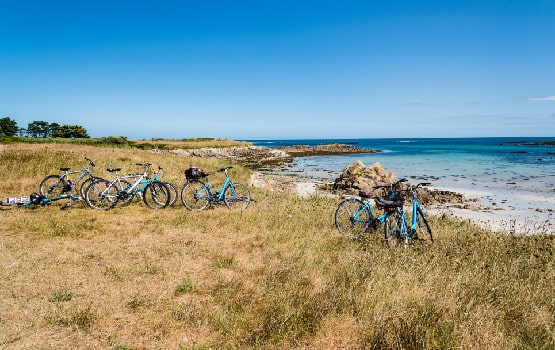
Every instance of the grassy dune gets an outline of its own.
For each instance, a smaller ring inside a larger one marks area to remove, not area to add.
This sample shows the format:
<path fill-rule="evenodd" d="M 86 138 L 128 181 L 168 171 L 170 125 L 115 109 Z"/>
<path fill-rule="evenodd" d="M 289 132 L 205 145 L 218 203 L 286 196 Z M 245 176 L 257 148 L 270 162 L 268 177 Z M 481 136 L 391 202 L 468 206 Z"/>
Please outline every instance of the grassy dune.
<path fill-rule="evenodd" d="M 94 211 L 79 203 L 62 212 L 58 206 L 1 210 L 0 244 L 0 349 L 218 349 L 241 348 L 260 349 L 327 348 L 356 349 L 553 349 L 555 345 L 555 235 L 540 235 L 525 237 L 494 234 L 468 224 L 444 218 L 431 219 L 436 241 L 431 249 L 413 248 L 392 252 L 387 249 L 379 232 L 357 243 L 338 236 L 332 222 L 337 200 L 319 196 L 302 199 L 293 194 L 273 193 L 251 187 L 254 202 L 244 212 L 232 212 L 220 206 L 200 212 L 188 212 L 181 204 L 156 212 L 139 203 L 107 211 Z M 62 166 L 81 168 L 86 156 L 96 161 L 99 176 L 106 167 L 117 165 L 135 172 L 135 163 L 148 161 L 165 169 L 164 177 L 180 187 L 184 181 L 183 171 L 190 163 L 212 171 L 228 164 L 215 160 L 182 157 L 139 150 L 100 148 L 90 146 L 14 144 L 0 147 L 0 197 L 23 195 L 36 191 L 41 178 Z M 247 183 L 250 171 L 236 166 L 234 176 L 237 181 Z"/>

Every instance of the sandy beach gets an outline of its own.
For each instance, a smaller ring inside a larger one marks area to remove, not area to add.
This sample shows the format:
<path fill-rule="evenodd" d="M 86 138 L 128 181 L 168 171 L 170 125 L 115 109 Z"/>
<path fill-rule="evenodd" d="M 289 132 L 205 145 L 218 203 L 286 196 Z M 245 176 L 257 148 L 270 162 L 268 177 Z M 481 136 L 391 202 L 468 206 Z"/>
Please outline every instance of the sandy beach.
<path fill-rule="evenodd" d="M 514 190 L 510 191 L 497 192 L 490 190 L 456 187 L 441 187 L 441 189 L 463 194 L 472 204 L 472 209 L 466 209 L 453 205 L 442 205 L 429 209 L 436 215 L 447 215 L 464 220 L 468 220 L 482 227 L 509 234 L 531 234 L 544 233 L 555 234 L 555 197 L 553 193 L 539 194 L 529 194 Z"/>

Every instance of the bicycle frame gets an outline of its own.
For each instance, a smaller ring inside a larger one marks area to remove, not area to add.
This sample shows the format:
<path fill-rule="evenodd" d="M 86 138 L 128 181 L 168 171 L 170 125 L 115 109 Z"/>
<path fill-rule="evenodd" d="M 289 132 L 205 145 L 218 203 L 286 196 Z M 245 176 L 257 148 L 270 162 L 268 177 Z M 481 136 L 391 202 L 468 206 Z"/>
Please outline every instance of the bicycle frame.
<path fill-rule="evenodd" d="M 62 177 L 73 185 L 73 186 L 78 183 L 86 176 L 89 174 L 90 174 L 90 170 L 87 168 L 85 169 L 83 169 L 75 171 L 65 171 L 65 173 L 60 177 Z M 81 174 L 73 181 L 72 182 L 69 175 L 76 174 L 79 173 Z"/>
<path fill-rule="evenodd" d="M 361 223 L 365 223 L 367 221 L 364 219 L 359 218 L 363 215 L 363 214 L 366 209 L 368 210 L 370 214 L 373 219 L 370 223 L 370 225 L 373 225 L 375 229 L 376 228 L 384 222 L 387 216 L 388 212 L 384 211 L 379 217 L 374 217 L 374 214 L 372 206 L 372 201 L 368 199 L 362 202 L 365 204 L 357 210 L 353 215 L 351 218 L 352 221 Z"/>
<path fill-rule="evenodd" d="M 159 174 L 162 169 L 160 166 L 157 171 L 154 172 L 154 176 L 153 178 L 149 178 L 146 174 L 146 168 L 152 164 L 146 163 L 144 164 L 136 164 L 144 168 L 145 168 L 143 174 L 131 174 L 126 178 L 135 177 L 142 177 L 142 178 L 139 182 L 136 187 L 137 193 L 141 194 L 145 191 L 146 187 L 150 182 L 155 181 L 161 181 Z"/>
<path fill-rule="evenodd" d="M 181 199 L 184 206 L 190 210 L 203 210 L 210 204 L 215 204 L 223 202 L 228 209 L 246 209 L 251 201 L 250 192 L 246 186 L 238 182 L 234 182 L 229 175 L 228 170 L 234 168 L 231 166 L 217 170 L 217 172 L 225 172 L 225 178 L 221 187 L 213 188 L 208 180 L 203 181 L 199 180 L 206 177 L 212 173 L 203 171 L 201 176 L 187 178 L 187 170 L 185 174 L 187 181 L 183 186 L 181 190 Z"/>
<path fill-rule="evenodd" d="M 70 199 L 68 200 L 70 201 L 60 208 L 61 210 L 69 208 L 72 204 L 73 201 L 80 201 L 83 199 L 79 196 L 78 196 L 71 194 L 62 194 L 56 197 L 49 197 L 41 198 L 39 203 L 38 204 L 30 202 L 29 202 L 18 204 L 18 206 L 26 207 L 30 207 L 36 205 L 40 205 L 44 206 L 49 204 L 52 202 L 58 201 L 64 199 Z"/>
<path fill-rule="evenodd" d="M 385 237 L 389 247 L 392 248 L 396 247 L 395 241 L 402 241 L 405 247 L 407 247 L 409 243 L 409 239 L 416 239 L 422 241 L 426 241 L 433 242 L 433 237 L 431 229 L 428 222 L 418 201 L 416 191 L 420 187 L 430 185 L 430 183 L 420 183 L 415 186 L 410 186 L 403 192 L 410 192 L 412 196 L 412 205 L 411 203 L 412 216 L 411 220 L 408 219 L 403 205 L 398 205 L 393 208 L 390 214 L 392 217 L 391 226 L 387 225 L 390 221 L 388 216 L 385 231 Z"/>
<path fill-rule="evenodd" d="M 94 166 L 94 162 L 91 160 L 85 157 L 86 161 L 87 159 L 87 164 L 85 168 L 83 169 L 78 170 L 74 171 L 69 171 L 69 167 L 67 169 L 62 176 L 66 180 L 72 184 L 72 186 L 74 186 L 82 180 L 82 179 L 91 174 L 91 170 L 90 169 L 91 165 Z M 79 173 L 81 174 L 73 181 L 72 182 L 69 176 L 69 175 L 74 174 L 76 174 Z M 60 170 L 64 169 L 66 168 L 62 168 Z"/>
<path fill-rule="evenodd" d="M 69 172 L 70 168 L 58 168 L 63 173 L 59 175 L 54 175 L 54 174 L 46 176 L 42 181 L 39 186 L 41 194 L 45 195 L 49 195 L 54 189 L 59 188 L 61 191 L 61 193 L 70 192 L 75 190 L 77 184 L 81 182 L 85 177 L 94 178 L 90 169 L 91 166 L 95 166 L 93 161 L 85 157 L 87 163 L 86 168 Z M 71 177 L 75 174 L 79 174 L 76 178 L 72 180 Z M 55 183 L 48 183 L 49 179 L 56 181 Z M 46 188 L 46 183 L 50 185 Z M 43 190 L 43 185 L 45 187 Z"/>
<path fill-rule="evenodd" d="M 209 181 L 206 181 L 204 184 L 207 189 L 209 194 L 210 194 L 210 201 L 213 202 L 218 202 L 222 200 L 224 195 L 224 193 L 228 186 L 230 186 L 232 182 L 228 175 L 227 170 L 226 168 L 224 171 L 226 176 L 223 184 L 221 187 L 212 189 L 212 188 Z"/>
<path fill-rule="evenodd" d="M 111 184 L 117 183 L 122 190 L 118 192 L 118 196 L 122 195 L 122 193 L 127 193 L 125 194 L 130 195 L 136 190 L 142 192 L 146 187 L 152 180 L 149 180 L 146 171 L 142 174 L 131 174 L 124 176 L 119 176 L 116 172 L 116 178 Z M 134 179 L 133 184 L 123 187 L 121 180 L 124 179 L 130 179 Z M 139 188 L 140 185 L 143 185 L 143 187 Z"/>
<path fill-rule="evenodd" d="M 395 187 L 407 179 L 401 179 L 394 183 L 386 185 L 374 186 L 373 190 L 383 189 L 388 191 L 384 197 L 374 196 L 368 193 L 360 192 L 358 196 L 343 196 L 335 212 L 335 224 L 340 233 L 345 234 L 349 234 L 355 238 L 367 231 L 368 229 L 377 230 L 386 220 L 391 210 L 378 204 L 378 199 L 393 199 L 397 191 Z M 375 201 L 378 208 L 383 209 L 383 213 L 379 216 L 375 218 L 371 198 Z"/>
<path fill-rule="evenodd" d="M 114 173 L 114 179 L 111 181 L 101 179 L 92 183 L 86 190 L 85 201 L 91 208 L 107 210 L 112 208 L 121 201 L 126 205 L 132 201 L 134 195 L 139 195 L 146 206 L 152 209 L 161 209 L 166 207 L 169 203 L 171 197 L 168 188 L 164 183 L 149 178 L 147 170 L 151 163 L 139 164 L 143 169 L 143 174 L 131 174 L 124 176 L 119 175 L 120 168 L 108 168 L 107 171 Z M 133 183 L 130 183 L 124 179 L 133 179 Z M 141 185 L 145 188 L 141 190 Z"/>
<path fill-rule="evenodd" d="M 404 227 L 408 228 L 408 230 L 403 230 L 406 232 L 401 232 L 401 236 L 406 237 L 406 238 L 411 237 L 416 232 L 417 226 L 419 223 L 419 217 L 417 214 L 418 209 L 423 210 L 419 203 L 416 196 L 413 191 L 415 190 L 411 188 L 409 191 L 412 193 L 412 204 L 411 208 L 412 212 L 412 217 L 410 223 L 406 216 L 404 208 L 402 207 L 399 208 L 401 212 L 402 216 L 403 222 Z M 417 185 L 420 186 L 421 184 Z"/>

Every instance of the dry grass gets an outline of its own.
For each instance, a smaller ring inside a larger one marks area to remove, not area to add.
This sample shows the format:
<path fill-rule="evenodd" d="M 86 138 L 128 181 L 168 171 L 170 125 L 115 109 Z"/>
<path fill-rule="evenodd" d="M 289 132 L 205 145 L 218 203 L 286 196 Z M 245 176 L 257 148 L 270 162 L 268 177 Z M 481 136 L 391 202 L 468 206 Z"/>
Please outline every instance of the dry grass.
<path fill-rule="evenodd" d="M 141 145 L 146 144 L 155 146 L 164 149 L 174 149 L 178 148 L 183 149 L 214 148 L 239 147 L 252 146 L 252 143 L 244 141 L 239 141 L 223 139 L 200 138 L 198 139 L 184 139 L 182 140 L 166 139 L 139 140 L 133 141 L 136 145 Z"/>
<path fill-rule="evenodd" d="M 57 206 L 3 210 L 0 238 L 0 348 L 111 349 L 307 348 L 378 349 L 389 348 L 422 349 L 478 348 L 499 349 L 553 349 L 555 345 L 555 237 L 547 235 L 524 237 L 493 234 L 465 223 L 442 218 L 431 220 L 437 242 L 429 249 L 413 248 L 392 252 L 386 248 L 380 232 L 356 243 L 336 234 L 332 219 L 337 201 L 326 197 L 299 198 L 293 194 L 268 192 L 251 188 L 254 201 L 244 212 L 232 212 L 223 207 L 214 207 L 202 212 L 188 212 L 181 204 L 156 212 L 139 203 L 105 212 L 92 210 L 80 204 L 61 212 Z M 184 169 L 191 163 L 211 171 L 227 164 L 215 160 L 186 158 L 150 152 L 63 145 L 14 145 L 0 149 L 0 197 L 30 194 L 43 177 L 61 166 L 81 167 L 84 155 L 96 161 L 98 171 L 109 166 L 128 166 L 132 172 L 136 162 L 148 161 L 166 168 L 165 176 L 181 187 Z M 248 170 L 237 167 L 235 176 L 239 182 L 247 183 Z"/>

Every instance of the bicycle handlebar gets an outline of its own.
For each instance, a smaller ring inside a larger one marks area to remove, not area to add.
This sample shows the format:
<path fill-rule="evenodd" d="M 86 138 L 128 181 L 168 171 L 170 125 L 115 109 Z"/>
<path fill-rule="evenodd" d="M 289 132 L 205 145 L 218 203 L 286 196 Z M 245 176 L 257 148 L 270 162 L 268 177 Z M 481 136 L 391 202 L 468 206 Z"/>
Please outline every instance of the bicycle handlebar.
<path fill-rule="evenodd" d="M 94 167 L 95 165 L 95 163 L 90 159 L 86 157 L 85 158 L 89 163 L 90 165 Z"/>
<path fill-rule="evenodd" d="M 403 182 L 405 182 L 408 180 L 404 178 L 401 179 L 400 178 L 397 182 L 386 185 L 384 185 L 374 186 L 373 189 L 383 188 L 387 188 L 392 187 Z"/>
<path fill-rule="evenodd" d="M 216 171 L 219 172 L 224 172 L 234 167 L 232 166 L 227 166 L 229 167 L 222 168 Z"/>
<path fill-rule="evenodd" d="M 431 185 L 431 183 L 425 182 L 421 183 L 420 183 L 413 187 L 416 187 L 414 188 L 429 186 Z"/>

